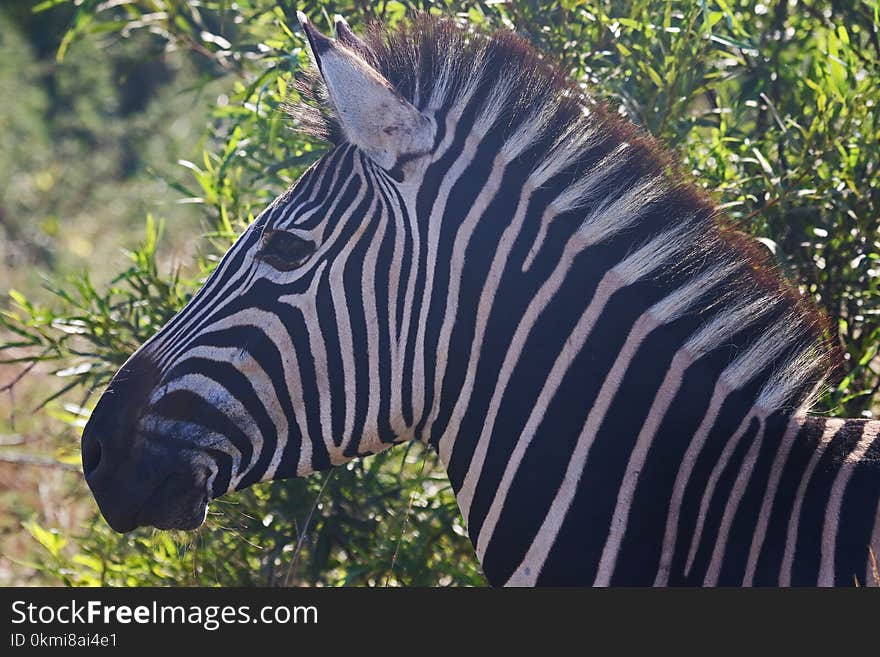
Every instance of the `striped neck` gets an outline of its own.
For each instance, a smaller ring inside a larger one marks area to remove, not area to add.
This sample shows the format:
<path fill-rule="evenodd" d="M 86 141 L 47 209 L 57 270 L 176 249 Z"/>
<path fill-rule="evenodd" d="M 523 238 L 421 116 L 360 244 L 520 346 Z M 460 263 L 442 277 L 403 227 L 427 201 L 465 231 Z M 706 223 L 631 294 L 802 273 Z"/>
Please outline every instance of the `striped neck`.
<path fill-rule="evenodd" d="M 853 585 L 880 586 L 876 558 L 880 549 L 880 421 L 848 420 L 821 418 L 792 418 L 778 443 L 772 434 L 766 452 L 775 451 L 768 468 L 768 458 L 755 460 L 754 492 L 748 510 L 754 511 L 758 498 L 757 519 L 749 547 L 743 581 L 747 585 L 773 584 L 788 585 Z"/>
<path fill-rule="evenodd" d="M 880 545 L 880 421 L 793 417 L 785 412 L 768 415 L 750 404 L 748 392 L 730 395 L 713 415 L 701 376 L 693 372 L 685 377 L 681 394 L 649 440 L 636 429 L 644 415 L 620 402 L 615 416 L 607 419 L 595 435 L 569 431 L 557 421 L 549 423 L 523 448 L 523 434 L 504 441 L 500 433 L 488 449 L 477 478 L 463 473 L 471 443 L 463 434 L 455 444 L 449 470 L 472 539 L 489 581 L 496 585 L 726 585 L 730 586 L 849 585 L 878 586 L 876 558 Z M 587 458 L 579 458 L 577 444 L 588 441 Z"/>
<path fill-rule="evenodd" d="M 500 584 L 721 583 L 745 577 L 747 552 L 740 565 L 712 540 L 731 534 L 754 495 L 745 493 L 758 460 L 783 437 L 792 417 L 808 407 L 828 367 L 815 316 L 743 240 L 722 225 L 710 203 L 671 174 L 652 143 L 631 133 L 603 113 L 582 113 L 576 123 L 547 130 L 542 115 L 526 116 L 511 128 L 486 112 L 499 104 L 488 87 L 431 114 L 438 127 L 436 155 L 420 176 L 409 207 L 422 243 L 417 247 L 413 335 L 404 359 L 404 372 L 411 372 L 413 434 L 435 446 L 446 465 L 473 542 L 490 581 Z M 735 497 L 717 510 L 724 493 Z M 865 573 L 863 560 L 849 571 Z"/>
<path fill-rule="evenodd" d="M 645 566 L 644 576 L 653 576 L 654 585 L 803 585 L 877 585 L 869 546 L 878 547 L 880 479 L 877 457 L 880 453 L 880 421 L 793 417 L 779 414 L 767 418 L 747 417 L 734 432 L 716 432 L 706 440 L 689 442 L 671 489 L 659 484 L 651 488 L 658 497 L 644 511 L 664 519 L 659 563 L 655 560 L 658 524 L 649 519 L 644 523 L 633 520 L 633 531 L 641 531 L 639 545 L 630 545 L 630 552 L 621 551 L 619 557 L 639 558 Z"/>

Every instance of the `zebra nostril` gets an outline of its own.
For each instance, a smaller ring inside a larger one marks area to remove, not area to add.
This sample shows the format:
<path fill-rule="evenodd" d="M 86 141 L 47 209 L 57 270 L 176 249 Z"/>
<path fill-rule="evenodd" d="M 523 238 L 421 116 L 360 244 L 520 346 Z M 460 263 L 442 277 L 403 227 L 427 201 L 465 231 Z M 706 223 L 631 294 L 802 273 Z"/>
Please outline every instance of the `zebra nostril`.
<path fill-rule="evenodd" d="M 81 456 L 84 474 L 88 478 L 98 472 L 99 467 L 103 464 L 101 479 L 111 478 L 131 446 L 138 420 L 159 377 L 159 372 L 149 359 L 139 352 L 130 358 L 114 377 L 96 405 L 83 431 L 81 441 Z"/>
<path fill-rule="evenodd" d="M 101 461 L 102 449 L 98 439 L 83 440 L 82 451 L 82 461 L 84 474 L 87 478 L 97 469 Z"/>

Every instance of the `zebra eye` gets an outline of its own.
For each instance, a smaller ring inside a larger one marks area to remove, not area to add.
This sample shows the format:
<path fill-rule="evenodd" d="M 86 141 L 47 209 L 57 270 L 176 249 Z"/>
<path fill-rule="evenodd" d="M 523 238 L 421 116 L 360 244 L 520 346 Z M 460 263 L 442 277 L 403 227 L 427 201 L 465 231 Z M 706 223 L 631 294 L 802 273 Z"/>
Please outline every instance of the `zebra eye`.
<path fill-rule="evenodd" d="M 265 232 L 262 238 L 262 244 L 256 256 L 280 271 L 288 271 L 294 269 L 303 264 L 315 249 L 315 244 L 286 231 L 269 229 Z"/>

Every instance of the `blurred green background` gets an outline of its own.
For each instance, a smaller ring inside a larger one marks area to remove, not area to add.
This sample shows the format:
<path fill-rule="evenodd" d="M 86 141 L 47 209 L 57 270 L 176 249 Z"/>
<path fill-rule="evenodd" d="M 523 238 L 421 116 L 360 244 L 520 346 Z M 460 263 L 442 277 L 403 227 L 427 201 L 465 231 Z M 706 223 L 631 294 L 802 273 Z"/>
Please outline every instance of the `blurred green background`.
<path fill-rule="evenodd" d="M 594 94 L 667 143 L 693 175 L 742 226 L 772 251 L 783 272 L 831 315 L 833 336 L 846 355 L 846 365 L 816 411 L 864 418 L 880 411 L 880 126 L 880 0 L 820 1 L 674 1 L 302 2 L 259 0 L 2 0 L 0 21 L 0 584 L 147 585 L 482 585 L 483 580 L 448 484 L 434 455 L 413 444 L 306 479 L 264 484 L 212 504 L 207 525 L 191 534 L 142 530 L 119 537 L 100 518 L 79 472 L 79 434 L 98 391 L 130 352 L 181 307 L 243 227 L 326 148 L 302 136 L 281 109 L 293 77 L 307 62 L 294 12 L 303 10 L 328 33 L 333 13 L 344 14 L 355 29 L 372 20 L 394 23 L 417 11 L 431 11 L 486 27 L 516 30 L 555 58 Z"/>

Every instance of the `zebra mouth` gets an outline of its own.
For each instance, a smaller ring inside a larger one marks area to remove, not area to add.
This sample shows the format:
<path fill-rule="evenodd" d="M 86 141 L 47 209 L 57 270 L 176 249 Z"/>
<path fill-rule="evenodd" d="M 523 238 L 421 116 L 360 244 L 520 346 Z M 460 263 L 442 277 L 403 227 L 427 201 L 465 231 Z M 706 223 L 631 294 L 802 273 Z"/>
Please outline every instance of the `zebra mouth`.
<path fill-rule="evenodd" d="M 205 521 L 209 496 L 207 486 L 207 472 L 178 470 L 163 477 L 134 503 L 130 498 L 126 499 L 126 493 L 135 493 L 137 484 L 114 491 L 97 490 L 93 485 L 93 492 L 103 516 L 112 529 L 120 533 L 126 533 L 138 528 L 147 526 L 162 530 L 195 530 Z"/>
<path fill-rule="evenodd" d="M 196 491 L 182 499 L 169 499 L 164 489 L 148 500 L 146 505 L 136 517 L 136 526 L 148 526 L 163 530 L 194 530 L 201 526 L 206 518 L 208 502 L 208 495 L 206 490 Z"/>

